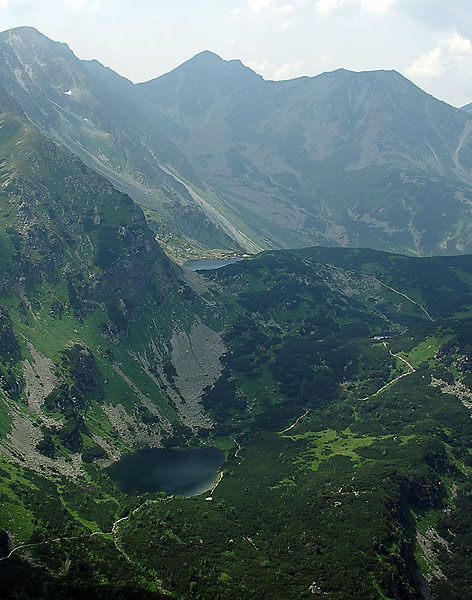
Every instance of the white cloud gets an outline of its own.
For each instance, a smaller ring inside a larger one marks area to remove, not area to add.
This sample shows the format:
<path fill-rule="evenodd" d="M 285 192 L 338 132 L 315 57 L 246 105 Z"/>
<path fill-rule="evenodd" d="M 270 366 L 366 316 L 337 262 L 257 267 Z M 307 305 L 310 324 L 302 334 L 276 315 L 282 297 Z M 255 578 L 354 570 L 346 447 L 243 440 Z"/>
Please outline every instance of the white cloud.
<path fill-rule="evenodd" d="M 296 23 L 296 20 L 292 18 L 288 19 L 287 19 L 280 24 L 279 29 L 282 31 L 286 31 L 294 27 Z"/>
<path fill-rule="evenodd" d="M 274 80 L 283 80 L 298 77 L 304 74 L 304 65 L 302 61 L 298 60 L 291 62 L 290 61 L 277 65 L 274 64 L 268 59 L 259 62 L 255 61 L 248 63 L 248 66 L 256 72 L 262 75 L 265 79 Z"/>
<path fill-rule="evenodd" d="M 419 76 L 435 76 L 439 75 L 444 71 L 443 54 L 443 49 L 439 46 L 428 52 L 420 54 L 410 67 L 407 70 L 407 74 L 412 77 Z"/>
<path fill-rule="evenodd" d="M 389 11 L 398 0 L 317 0 L 316 7 L 319 12 L 324 15 L 329 15 L 333 13 L 341 11 L 344 8 L 363 10 L 373 14 L 382 15 Z"/>
<path fill-rule="evenodd" d="M 324 54 L 319 57 L 318 62 L 320 66 L 321 69 L 325 69 L 329 67 L 332 63 L 333 60 L 331 56 Z"/>
<path fill-rule="evenodd" d="M 265 14 L 277 14 L 288 15 L 293 13 L 295 9 L 295 5 L 287 3 L 281 4 L 280 0 L 247 0 L 247 10 L 250 14 L 254 15 Z"/>
<path fill-rule="evenodd" d="M 324 15 L 328 15 L 341 9 L 349 0 L 317 0 L 316 7 L 319 12 Z"/>
<path fill-rule="evenodd" d="M 285 4 L 283 5 L 277 9 L 277 13 L 278 12 L 282 14 L 292 14 L 295 9 L 294 5 L 290 4 Z"/>
<path fill-rule="evenodd" d="M 248 0 L 247 5 L 248 11 L 252 14 L 256 15 L 268 10 L 273 9 L 274 0 Z"/>
<path fill-rule="evenodd" d="M 407 68 L 407 74 L 412 77 L 436 77 L 448 71 L 457 71 L 458 67 L 464 65 L 465 61 L 472 72 L 472 41 L 462 36 L 456 31 L 443 33 L 437 46 L 428 52 L 420 54 L 416 60 Z"/>
<path fill-rule="evenodd" d="M 361 0 L 360 4 L 361 8 L 371 13 L 381 15 L 387 12 L 393 7 L 397 0 Z"/>
<path fill-rule="evenodd" d="M 288 79 L 300 76 L 304 74 L 304 69 L 302 60 L 298 60 L 293 62 L 286 62 L 281 65 L 274 70 L 273 74 L 273 78 L 277 80 Z"/>
<path fill-rule="evenodd" d="M 453 52 L 459 54 L 467 54 L 472 53 L 472 44 L 471 40 L 462 36 L 456 31 L 452 31 L 446 35 L 443 41 L 443 45 L 449 49 Z"/>
<path fill-rule="evenodd" d="M 25 4 L 25 0 L 0 0 L 0 9 L 3 8 L 7 8 L 11 7 L 15 5 L 23 5 Z"/>

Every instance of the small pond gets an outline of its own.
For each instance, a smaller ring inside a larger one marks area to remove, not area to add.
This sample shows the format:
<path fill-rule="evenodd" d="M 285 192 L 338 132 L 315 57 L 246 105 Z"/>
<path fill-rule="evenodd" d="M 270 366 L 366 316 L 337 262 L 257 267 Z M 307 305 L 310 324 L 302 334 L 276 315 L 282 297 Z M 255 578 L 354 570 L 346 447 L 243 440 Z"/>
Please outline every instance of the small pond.
<path fill-rule="evenodd" d="M 190 448 L 186 449 L 142 449 L 124 456 L 118 461 L 107 468 L 107 472 L 122 492 L 132 495 L 148 492 L 164 492 L 188 497 L 200 494 L 211 489 L 217 478 L 218 472 L 224 460 L 223 453 L 217 448 Z"/>
<path fill-rule="evenodd" d="M 238 262 L 241 258 L 234 258 L 232 259 L 204 259 L 187 261 L 183 266 L 184 268 L 192 271 L 203 270 L 208 270 L 217 269 L 225 266 L 231 264 Z"/>

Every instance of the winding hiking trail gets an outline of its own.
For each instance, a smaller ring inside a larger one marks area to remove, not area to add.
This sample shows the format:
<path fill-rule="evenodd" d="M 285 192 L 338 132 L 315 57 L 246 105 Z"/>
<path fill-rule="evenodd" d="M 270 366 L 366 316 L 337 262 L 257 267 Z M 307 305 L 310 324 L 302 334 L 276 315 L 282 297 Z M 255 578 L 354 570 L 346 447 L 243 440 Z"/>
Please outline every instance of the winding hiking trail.
<path fill-rule="evenodd" d="M 211 489 L 209 491 L 209 496 L 207 497 L 211 498 L 212 497 L 214 492 L 223 479 L 224 475 L 224 471 L 220 471 L 218 478 Z M 237 464 L 240 464 L 244 458 L 239 456 L 239 453 L 242 449 L 242 446 L 237 441 L 234 437 L 230 436 L 231 439 L 237 447 L 233 457 L 237 458 L 239 457 L 240 459 Z"/>
<path fill-rule="evenodd" d="M 117 539 L 118 529 L 118 525 L 123 522 L 129 520 L 131 516 L 140 510 L 146 504 L 142 504 L 134 509 L 130 514 L 115 521 L 110 532 L 97 531 L 89 534 L 89 538 L 98 535 L 109 535 L 113 536 L 115 546 L 120 553 L 130 562 L 132 561 L 125 552 L 119 547 Z M 69 537 L 60 537 L 40 542 L 23 544 L 16 546 L 11 550 L 7 556 L 0 558 L 0 561 L 7 560 L 16 552 L 28 548 L 51 544 L 61 541 L 79 539 L 83 536 L 73 536 Z"/>
<path fill-rule="evenodd" d="M 223 479 L 224 475 L 224 471 L 221 471 L 217 480 L 212 488 L 211 487 L 210 493 L 210 497 L 211 497 L 216 489 Z"/>
<path fill-rule="evenodd" d="M 411 364 L 411 363 L 404 358 L 399 355 L 399 353 L 395 354 L 389 349 L 385 341 L 383 344 L 386 349 L 392 357 L 400 359 L 403 362 L 409 367 L 410 371 L 402 374 L 398 376 L 383 386 L 375 392 L 361 399 L 363 401 L 368 399 L 374 397 L 395 383 L 399 380 L 412 374 L 416 372 L 416 370 Z"/>
<path fill-rule="evenodd" d="M 434 321 L 433 317 L 430 314 L 424 306 L 415 301 L 404 293 L 384 283 L 380 280 L 376 278 L 373 278 L 376 282 L 397 294 L 403 297 L 420 308 L 426 315 L 430 321 Z"/>
<path fill-rule="evenodd" d="M 240 458 L 240 460 L 238 462 L 239 465 L 244 459 L 244 457 L 240 457 L 240 454 L 239 454 L 242 449 L 242 447 L 239 443 L 234 437 L 230 436 L 233 442 L 234 442 L 237 447 L 237 448 L 234 454 L 234 458 Z"/>
<path fill-rule="evenodd" d="M 308 408 L 300 417 L 298 417 L 294 423 L 282 431 L 279 432 L 280 436 L 288 431 L 289 431 L 297 425 L 298 425 L 299 421 L 305 417 L 308 414 L 309 410 Z"/>
<path fill-rule="evenodd" d="M 18 545 L 11 550 L 7 556 L 0 558 L 0 562 L 8 559 L 16 552 L 23 549 L 44 545 L 66 540 L 78 539 L 82 536 L 73 536 L 71 537 L 62 537 L 56 538 L 42 542 L 23 544 Z"/>

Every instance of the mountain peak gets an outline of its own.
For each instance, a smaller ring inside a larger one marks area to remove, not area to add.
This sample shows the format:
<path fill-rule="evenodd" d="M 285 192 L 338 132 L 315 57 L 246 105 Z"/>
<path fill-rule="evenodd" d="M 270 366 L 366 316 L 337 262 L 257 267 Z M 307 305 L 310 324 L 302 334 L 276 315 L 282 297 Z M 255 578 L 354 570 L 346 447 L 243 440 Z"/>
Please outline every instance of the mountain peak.
<path fill-rule="evenodd" d="M 357 78 L 361 77 L 374 78 L 389 78 L 387 79 L 395 78 L 406 79 L 402 74 L 397 71 L 393 69 L 385 69 L 363 70 L 353 70 L 340 67 L 332 71 L 327 71 L 320 75 L 332 75 L 340 77 L 353 77 Z"/>
<path fill-rule="evenodd" d="M 19 27 L 14 27 L 6 30 L 2 33 L 14 33 L 12 32 L 19 33 L 31 33 L 33 34 L 44 35 L 38 31 L 35 27 L 29 26 L 17 26 Z"/>
<path fill-rule="evenodd" d="M 147 82 L 140 84 L 150 89 L 156 90 L 162 86 L 169 87 L 169 93 L 174 94 L 176 85 L 182 85 L 183 81 L 192 89 L 191 94 L 202 94 L 208 98 L 209 88 L 215 89 L 220 88 L 230 89 L 254 81 L 263 81 L 262 77 L 246 66 L 239 59 L 225 60 L 215 53 L 205 49 L 169 72 Z"/>
<path fill-rule="evenodd" d="M 203 50 L 194 56 L 186 62 L 196 61 L 215 62 L 213 63 L 220 62 L 227 62 L 217 54 L 209 50 Z"/>
<path fill-rule="evenodd" d="M 249 73 L 257 77 L 261 77 L 245 65 L 238 59 L 234 59 L 226 60 L 222 58 L 217 54 L 208 50 L 204 50 L 171 71 L 172 73 L 190 69 L 200 68 L 217 70 L 221 72 L 226 71 L 230 71 L 234 74 L 236 71 Z"/>
<path fill-rule="evenodd" d="M 23 26 L 9 29 L 0 33 L 0 41 L 18 49 L 22 46 L 29 52 L 35 53 L 38 50 L 56 53 L 59 51 L 62 55 L 73 55 L 72 51 L 66 43 L 55 41 L 51 39 L 33 27 L 29 26 Z"/>
<path fill-rule="evenodd" d="M 5 38 L 14 36 L 18 36 L 24 39 L 38 38 L 45 39 L 50 39 L 35 28 L 30 26 L 21 26 L 6 30 L 0 33 L 0 38 Z"/>

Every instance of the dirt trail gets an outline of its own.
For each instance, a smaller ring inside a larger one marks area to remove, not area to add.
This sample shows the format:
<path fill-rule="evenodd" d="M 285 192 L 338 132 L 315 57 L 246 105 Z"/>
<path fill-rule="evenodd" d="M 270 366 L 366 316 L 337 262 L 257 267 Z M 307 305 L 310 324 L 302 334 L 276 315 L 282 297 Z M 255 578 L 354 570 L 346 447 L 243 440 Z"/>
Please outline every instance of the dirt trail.
<path fill-rule="evenodd" d="M 279 432 L 280 436 L 281 435 L 292 429 L 297 425 L 298 425 L 299 421 L 305 417 L 308 414 L 309 410 L 308 408 L 300 417 L 298 417 L 294 423 L 282 431 Z"/>
<path fill-rule="evenodd" d="M 375 277 L 374 280 L 378 282 L 381 285 L 392 291 L 397 294 L 403 297 L 420 308 L 426 315 L 431 321 L 434 321 L 433 317 L 430 314 L 426 309 L 425 307 L 415 301 L 404 293 L 384 283 Z"/>
<path fill-rule="evenodd" d="M 74 536 L 72 537 L 62 537 L 56 538 L 42 542 L 33 543 L 25 544 L 21 544 L 13 548 L 7 556 L 0 558 L 0 562 L 8 559 L 16 552 L 25 549 L 38 546 L 51 544 L 66 540 L 79 539 L 80 536 Z"/>
<path fill-rule="evenodd" d="M 98 535 L 112 535 L 114 538 L 115 545 L 118 551 L 124 555 L 129 562 L 130 560 L 124 551 L 118 546 L 116 537 L 118 532 L 118 525 L 123 522 L 129 520 L 131 516 L 140 510 L 145 505 L 143 504 L 134 509 L 130 514 L 115 521 L 110 532 L 97 531 L 90 534 L 89 538 Z M 44 545 L 53 544 L 62 541 L 80 539 L 81 536 L 72 536 L 70 537 L 60 537 L 40 542 L 34 543 L 20 544 L 12 549 L 7 556 L 0 558 L 0 561 L 7 560 L 16 552 L 25 549 Z"/>
<path fill-rule="evenodd" d="M 225 472 L 221 471 L 217 480 L 212 488 L 211 487 L 210 494 L 208 495 L 212 496 L 214 492 L 223 479 L 224 475 L 224 473 Z"/>
<path fill-rule="evenodd" d="M 400 359 L 403 362 L 410 368 L 409 372 L 401 374 L 383 386 L 372 394 L 361 399 L 363 400 L 367 400 L 370 398 L 374 397 L 401 379 L 410 375 L 416 372 L 416 369 L 405 359 L 398 354 L 392 353 L 390 349 L 384 341 L 383 345 L 392 357 Z"/>
<path fill-rule="evenodd" d="M 235 452 L 234 457 L 237 458 L 239 457 L 239 454 L 242 449 L 242 447 L 239 443 L 234 437 L 230 436 L 233 441 L 237 447 L 237 449 Z"/>

